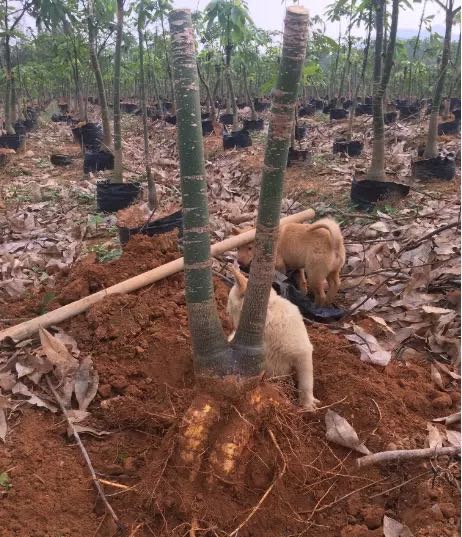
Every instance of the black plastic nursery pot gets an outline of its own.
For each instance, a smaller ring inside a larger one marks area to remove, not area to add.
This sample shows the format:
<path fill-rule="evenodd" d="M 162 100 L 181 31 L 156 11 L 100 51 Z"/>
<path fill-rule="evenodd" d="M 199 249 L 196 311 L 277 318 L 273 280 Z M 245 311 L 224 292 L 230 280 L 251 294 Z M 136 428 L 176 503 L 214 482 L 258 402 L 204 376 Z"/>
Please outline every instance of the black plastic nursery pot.
<path fill-rule="evenodd" d="M 136 112 L 139 108 L 138 104 L 126 102 L 121 102 L 120 104 L 120 108 L 121 112 L 126 113 L 132 114 Z"/>
<path fill-rule="evenodd" d="M 349 109 L 352 105 L 352 101 L 350 100 L 345 100 L 342 104 L 342 105 L 345 110 L 349 110 Z"/>
<path fill-rule="evenodd" d="M 401 199 L 408 195 L 411 186 L 391 181 L 384 182 L 366 179 L 358 180 L 355 176 L 352 182 L 350 196 L 351 199 L 360 209 L 369 210 L 373 207 L 373 204 L 380 201 Z"/>
<path fill-rule="evenodd" d="M 233 123 L 233 114 L 222 114 L 221 116 L 220 114 L 219 122 L 226 125 L 232 125 Z"/>
<path fill-rule="evenodd" d="M 416 105 L 405 105 L 399 107 L 400 117 L 401 121 L 403 119 L 408 119 L 416 117 L 419 113 L 419 107 Z"/>
<path fill-rule="evenodd" d="M 315 108 L 315 110 L 322 110 L 324 107 L 324 101 L 318 99 L 314 99 L 313 101 L 312 99 L 312 104 Z"/>
<path fill-rule="evenodd" d="M 460 112 L 461 104 L 461 99 L 459 98 L 452 97 L 450 100 L 450 111 L 454 111 L 458 109 Z"/>
<path fill-rule="evenodd" d="M 165 122 L 166 122 L 172 125 L 176 125 L 177 119 L 176 115 L 166 115 L 164 118 Z"/>
<path fill-rule="evenodd" d="M 51 120 L 53 122 L 64 122 L 66 123 L 71 120 L 71 116 L 63 114 L 58 113 L 54 113 L 53 115 L 52 113 Z"/>
<path fill-rule="evenodd" d="M 342 108 L 334 108 L 330 110 L 330 119 L 333 120 L 338 120 L 345 119 L 348 115 L 348 111 Z"/>
<path fill-rule="evenodd" d="M 460 109 L 453 110 L 454 120 L 442 123 L 438 125 L 438 135 L 460 134 L 461 126 L 460 122 L 461 120 L 461 113 Z"/>
<path fill-rule="evenodd" d="M 99 181 L 96 185 L 96 194 L 97 210 L 100 212 L 105 212 L 112 213 L 126 208 L 137 200 L 142 191 L 142 187 L 139 182 L 119 183 L 111 183 L 107 181 Z"/>
<path fill-rule="evenodd" d="M 298 111 L 298 117 L 307 117 L 312 116 L 315 114 L 316 108 L 313 104 L 306 104 L 308 105 L 301 106 Z"/>
<path fill-rule="evenodd" d="M 93 172 L 108 170 L 114 169 L 114 157 L 112 153 L 105 151 L 99 150 L 101 151 L 89 151 L 85 153 L 83 167 L 85 175 L 86 174 Z"/>
<path fill-rule="evenodd" d="M 322 113 L 327 115 L 328 114 L 330 113 L 331 109 L 332 108 L 328 105 L 324 105 L 322 111 Z"/>
<path fill-rule="evenodd" d="M 308 149 L 297 149 L 290 147 L 289 146 L 288 157 L 287 166 L 289 167 L 294 164 L 304 162 L 308 159 L 309 151 Z"/>
<path fill-rule="evenodd" d="M 36 126 L 36 120 L 32 119 L 25 119 L 23 123 L 27 131 L 29 131 L 33 130 Z"/>
<path fill-rule="evenodd" d="M 365 97 L 364 104 L 371 106 L 372 106 L 373 101 L 372 97 L 368 96 L 369 97 Z"/>
<path fill-rule="evenodd" d="M 210 134 L 213 132 L 213 125 L 211 120 L 209 119 L 204 119 L 206 120 L 202 120 L 201 125 L 202 123 L 202 132 L 203 136 Z"/>
<path fill-rule="evenodd" d="M 169 215 L 154 221 L 149 222 L 142 226 L 134 228 L 122 227 L 118 227 L 119 239 L 123 247 L 126 244 L 132 236 L 139 234 L 146 235 L 150 237 L 172 231 L 178 229 L 180 239 L 183 235 L 183 224 L 182 209 Z"/>
<path fill-rule="evenodd" d="M 296 126 L 295 129 L 295 139 L 297 140 L 301 140 L 306 136 L 307 130 L 308 130 L 306 126 Z"/>
<path fill-rule="evenodd" d="M 384 115 L 384 124 L 388 125 L 393 123 L 397 120 L 398 114 L 396 111 L 392 111 L 390 112 L 386 112 Z"/>
<path fill-rule="evenodd" d="M 27 134 L 27 130 L 26 127 L 22 121 L 17 121 L 14 125 L 14 129 L 16 134 L 19 135 L 25 135 Z"/>
<path fill-rule="evenodd" d="M 210 113 L 208 112 L 201 112 L 201 118 L 202 120 L 207 119 L 211 118 L 210 117 Z"/>
<path fill-rule="evenodd" d="M 50 157 L 50 162 L 55 166 L 67 166 L 71 164 L 72 162 L 72 157 L 67 155 L 55 154 L 51 154 Z"/>
<path fill-rule="evenodd" d="M 65 114 L 69 112 L 69 107 L 68 103 L 60 103 L 59 102 L 58 107 L 61 113 Z"/>
<path fill-rule="evenodd" d="M 103 134 L 101 126 L 95 123 L 85 123 L 85 124 L 72 128 L 72 132 L 74 140 L 82 147 L 92 150 L 99 150 L 102 142 Z"/>
<path fill-rule="evenodd" d="M 333 153 L 339 153 L 346 154 L 351 157 L 360 155 L 362 151 L 363 147 L 363 142 L 357 140 L 353 140 L 349 141 L 345 139 L 338 139 L 334 141 L 333 148 Z"/>
<path fill-rule="evenodd" d="M 17 134 L 5 134 L 0 136 L 0 147 L 4 148 L 13 149 L 17 151 L 23 147 L 25 143 L 25 136 Z"/>
<path fill-rule="evenodd" d="M 256 131 L 263 130 L 264 126 L 264 120 L 262 119 L 250 120 L 245 119 L 244 121 L 243 119 L 243 129 L 248 130 L 252 130 Z"/>
<path fill-rule="evenodd" d="M 448 181 L 454 179 L 456 172 L 456 165 L 454 156 L 446 156 L 440 155 L 434 158 L 414 160 L 411 164 L 412 173 L 415 178 L 422 181 L 430 181 L 437 180 Z"/>
<path fill-rule="evenodd" d="M 223 136 L 223 149 L 243 148 L 248 147 L 252 145 L 252 140 L 249 132 L 245 129 L 244 129 L 230 133 L 225 133 Z"/>
<path fill-rule="evenodd" d="M 270 108 L 270 103 L 268 102 L 263 102 L 255 101 L 254 103 L 254 107 L 256 112 L 262 112 Z"/>

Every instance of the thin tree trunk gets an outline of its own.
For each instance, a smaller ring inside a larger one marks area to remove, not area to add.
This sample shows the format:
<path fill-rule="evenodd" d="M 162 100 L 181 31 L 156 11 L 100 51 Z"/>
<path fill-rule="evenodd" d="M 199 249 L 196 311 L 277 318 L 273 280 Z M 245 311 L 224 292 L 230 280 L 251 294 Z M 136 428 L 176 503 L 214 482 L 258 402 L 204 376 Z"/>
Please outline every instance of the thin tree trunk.
<path fill-rule="evenodd" d="M 416 54 L 420 41 L 421 31 L 425 14 L 427 0 L 424 0 L 420 19 L 419 23 L 418 32 L 416 37 L 416 41 L 414 45 L 410 64 L 408 72 L 409 76 L 408 89 L 408 99 L 411 99 L 412 83 L 412 67 L 415 60 Z"/>
<path fill-rule="evenodd" d="M 148 189 L 148 204 L 151 211 L 157 208 L 157 199 L 156 188 L 150 164 L 147 114 L 145 88 L 144 55 L 143 17 L 140 14 L 138 17 L 138 34 L 139 56 L 140 91 L 140 100 L 142 115 L 143 129 L 144 155 L 146 174 Z"/>
<path fill-rule="evenodd" d="M 368 179 L 378 181 L 385 181 L 385 152 L 384 129 L 383 99 L 390 77 L 393 64 L 394 53 L 396 42 L 399 8 L 399 0 L 393 0 L 392 15 L 389 38 L 389 43 L 386 52 L 384 64 L 382 73 L 382 55 L 383 39 L 384 17 L 384 8 L 385 4 L 384 0 L 375 0 L 376 12 L 376 33 L 374 75 L 373 108 L 373 128 L 374 136 L 371 167 L 368 172 Z"/>
<path fill-rule="evenodd" d="M 369 54 L 370 46 L 370 41 L 372 25 L 372 7 L 369 12 L 368 28 L 368 32 L 366 40 L 361 71 L 360 77 L 354 92 L 352 105 L 350 111 L 347 137 L 348 141 L 352 139 L 353 125 L 358 101 L 357 98 L 360 91 L 364 83 Z"/>
<path fill-rule="evenodd" d="M 8 33 L 4 40 L 5 46 L 5 73 L 6 77 L 5 92 L 4 115 L 5 115 L 5 128 L 8 134 L 15 134 L 15 131 L 13 127 L 12 114 L 12 77 L 11 54 L 11 48 L 9 35 Z M 7 10 L 5 10 L 5 27 L 8 28 Z"/>
<path fill-rule="evenodd" d="M 425 149 L 424 154 L 424 158 L 430 159 L 438 156 L 437 137 L 437 131 L 439 111 L 443 92 L 450 55 L 451 34 L 454 15 L 453 8 L 453 0 L 448 0 L 446 11 L 446 26 L 441 63 L 439 72 L 434 91 L 429 124 Z"/>
<path fill-rule="evenodd" d="M 248 85 L 247 70 L 245 64 L 243 66 L 243 78 L 245 90 L 248 102 L 251 109 L 251 118 L 252 122 L 257 120 L 257 115 L 255 109 L 254 103 L 250 93 Z"/>
<path fill-rule="evenodd" d="M 213 100 L 210 90 L 210 88 L 202 73 L 198 62 L 197 64 L 198 76 L 204 87 L 206 91 L 207 99 L 208 104 L 209 102 L 209 106 L 210 118 L 213 124 L 217 123 L 216 122 L 216 111 Z"/>
<path fill-rule="evenodd" d="M 112 135 L 109 117 L 109 112 L 108 108 L 105 88 L 97 51 L 97 45 L 96 41 L 97 37 L 95 21 L 94 6 L 93 0 L 88 0 L 88 24 L 89 46 L 91 64 L 94 74 L 97 87 L 99 103 L 101 113 L 103 133 L 103 143 L 106 149 L 110 149 L 112 146 Z"/>
<path fill-rule="evenodd" d="M 124 0 L 117 0 L 117 17 L 116 36 L 114 62 L 113 106 L 114 138 L 114 171 L 112 179 L 112 183 L 123 183 L 122 157 L 121 119 L 120 110 L 120 82 L 121 60 L 121 48 L 123 33 L 124 5 Z"/>
<path fill-rule="evenodd" d="M 239 129 L 238 116 L 238 112 L 232 80 L 231 73 L 231 55 L 232 47 L 228 37 L 228 43 L 225 49 L 225 54 L 226 58 L 225 65 L 225 75 L 228 91 L 227 112 L 231 107 L 233 115 L 233 131 L 237 131 Z"/>
<path fill-rule="evenodd" d="M 163 15 L 161 15 L 161 26 L 162 30 L 164 47 L 168 78 L 170 85 L 171 96 L 172 104 L 172 111 L 174 115 L 176 113 L 175 94 L 173 81 L 172 70 L 171 66 L 168 52 L 166 44 L 166 36 L 164 28 L 164 22 Z"/>
<path fill-rule="evenodd" d="M 203 148 L 202 132 L 200 118 L 200 99 L 194 36 L 190 10 L 172 10 L 169 17 L 172 40 L 172 53 L 175 83 L 175 97 L 177 104 L 177 125 L 184 226 L 183 245 L 185 265 L 185 292 L 194 357 L 194 364 L 197 372 L 210 372 L 221 374 L 229 370 L 231 355 L 218 314 L 214 295 L 208 226 L 209 219 Z"/>
<path fill-rule="evenodd" d="M 233 343 L 234 354 L 239 367 L 239 371 L 248 375 L 257 374 L 263 355 L 263 333 L 274 270 L 276 243 L 278 234 L 284 175 L 287 164 L 288 151 L 294 119 L 294 110 L 305 56 L 308 28 L 308 13 L 303 7 L 293 6 L 288 8 L 285 20 L 283 47 L 278 79 L 273 95 L 269 129 L 264 162 L 256 229 L 255 256 L 252 262 L 249 281 L 238 328 Z"/>

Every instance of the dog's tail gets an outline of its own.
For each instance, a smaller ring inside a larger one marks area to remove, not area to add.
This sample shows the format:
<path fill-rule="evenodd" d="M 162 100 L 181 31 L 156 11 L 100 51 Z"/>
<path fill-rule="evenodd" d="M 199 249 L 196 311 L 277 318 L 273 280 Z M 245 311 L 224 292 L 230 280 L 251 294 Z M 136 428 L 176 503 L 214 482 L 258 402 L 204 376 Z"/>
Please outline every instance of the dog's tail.
<path fill-rule="evenodd" d="M 312 224 L 307 224 L 307 231 L 311 233 L 312 232 L 319 229 L 326 229 L 329 233 L 329 239 L 331 244 L 333 248 L 338 249 L 340 248 L 343 242 L 342 234 L 339 226 L 336 221 L 330 218 L 324 218 Z"/>

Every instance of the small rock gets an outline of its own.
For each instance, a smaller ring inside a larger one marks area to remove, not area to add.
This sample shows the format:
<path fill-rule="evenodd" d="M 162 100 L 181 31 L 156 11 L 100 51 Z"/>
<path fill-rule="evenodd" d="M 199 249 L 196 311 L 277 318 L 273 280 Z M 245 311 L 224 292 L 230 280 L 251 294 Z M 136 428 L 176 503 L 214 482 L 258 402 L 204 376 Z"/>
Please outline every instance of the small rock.
<path fill-rule="evenodd" d="M 379 506 L 368 506 L 360 510 L 363 517 L 364 522 L 369 529 L 374 529 L 379 528 L 382 524 L 384 513 L 384 509 Z"/>
<path fill-rule="evenodd" d="M 388 451 L 393 451 L 398 449 L 397 443 L 391 442 L 387 444 L 386 449 Z"/>
<path fill-rule="evenodd" d="M 401 355 L 401 359 L 404 360 L 414 360 L 420 357 L 421 353 L 412 348 L 408 347 L 409 348 L 405 348 Z"/>
<path fill-rule="evenodd" d="M 456 506 L 448 502 L 441 502 L 440 504 L 439 502 L 439 507 L 444 517 L 449 518 L 456 518 L 458 515 L 458 510 Z"/>
<path fill-rule="evenodd" d="M 440 392 L 440 395 L 434 399 L 433 398 L 432 404 L 434 408 L 440 410 L 451 407 L 453 403 L 453 402 L 449 394 Z"/>
<path fill-rule="evenodd" d="M 124 474 L 124 469 L 121 465 L 117 464 L 107 464 L 107 465 L 103 467 L 102 473 L 107 474 L 105 475 L 118 476 Z"/>
<path fill-rule="evenodd" d="M 121 377 L 117 377 L 111 381 L 111 385 L 116 391 L 120 392 L 124 390 L 128 385 L 129 384 L 127 380 L 124 377 L 120 376 Z"/>
<path fill-rule="evenodd" d="M 137 470 L 136 461 L 134 457 L 128 457 L 124 459 L 123 464 L 124 471 L 129 475 L 131 475 L 135 474 Z"/>
<path fill-rule="evenodd" d="M 104 399 L 106 399 L 110 397 L 111 393 L 111 385 L 107 384 L 103 384 L 99 386 L 98 391 L 99 395 Z"/>
<path fill-rule="evenodd" d="M 25 154 L 26 157 L 31 157 L 35 155 L 35 154 L 32 150 L 28 150 Z"/>
<path fill-rule="evenodd" d="M 136 348 L 135 346 L 135 351 L 139 354 L 141 354 L 145 352 L 145 349 L 143 347 L 139 346 L 137 346 Z"/>
<path fill-rule="evenodd" d="M 438 521 L 440 521 L 444 520 L 444 517 L 441 509 L 439 505 L 440 504 L 435 503 L 437 504 L 432 505 L 431 509 L 431 514 L 434 519 Z"/>
<path fill-rule="evenodd" d="M 372 229 L 366 229 L 364 233 L 364 237 L 368 239 L 372 239 L 377 237 L 379 234 L 378 232 Z"/>
<path fill-rule="evenodd" d="M 368 528 L 364 525 L 348 525 L 341 529 L 340 533 L 340 537 L 368 537 L 369 533 Z"/>
<path fill-rule="evenodd" d="M 137 386 L 133 385 L 129 385 L 124 391 L 124 394 L 127 395 L 134 397 L 141 397 L 143 394 L 142 390 L 140 390 Z"/>

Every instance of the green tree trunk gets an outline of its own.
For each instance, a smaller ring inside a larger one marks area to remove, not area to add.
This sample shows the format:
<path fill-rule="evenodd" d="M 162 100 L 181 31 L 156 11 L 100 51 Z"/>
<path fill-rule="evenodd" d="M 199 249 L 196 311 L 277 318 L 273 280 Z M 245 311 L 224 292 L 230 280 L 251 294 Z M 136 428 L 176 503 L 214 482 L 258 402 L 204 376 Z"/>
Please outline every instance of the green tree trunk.
<path fill-rule="evenodd" d="M 437 137 L 438 120 L 439 112 L 446 76 L 450 55 L 450 50 L 452 26 L 455 13 L 453 10 L 454 0 L 449 0 L 446 9 L 446 25 L 442 57 L 438 76 L 434 90 L 429 124 L 424 154 L 424 158 L 430 159 L 438 156 Z"/>
<path fill-rule="evenodd" d="M 367 65 L 369 56 L 370 42 L 371 33 L 372 25 L 372 8 L 369 12 L 368 27 L 368 32 L 366 40 L 360 77 L 355 88 L 354 89 L 354 93 L 352 97 L 352 105 L 350 111 L 348 128 L 347 139 L 351 140 L 352 136 L 354 119 L 356 114 L 356 110 L 358 101 L 357 99 L 362 87 L 364 84 Z"/>
<path fill-rule="evenodd" d="M 308 29 L 308 13 L 303 7 L 291 6 L 287 10 L 281 59 L 277 84 L 273 96 L 263 170 L 258 212 L 255 248 L 255 256 L 252 262 L 250 276 L 239 325 L 233 343 L 234 354 L 240 372 L 249 375 L 255 374 L 259 371 L 263 354 L 263 334 L 270 291 L 274 272 L 275 248 L 278 233 L 283 187 L 284 174 L 287 164 L 288 151 L 294 119 L 294 109 L 305 57 Z"/>
<path fill-rule="evenodd" d="M 207 101 L 209 103 L 209 107 L 210 118 L 213 124 L 215 124 L 217 119 L 216 116 L 217 116 L 212 95 L 211 96 L 210 88 L 202 73 L 198 62 L 197 65 L 198 75 L 206 91 Z"/>
<path fill-rule="evenodd" d="M 120 83 L 121 61 L 121 49 L 123 33 L 124 9 L 124 0 L 117 0 L 117 13 L 116 36 L 115 46 L 114 65 L 113 103 L 114 140 L 114 171 L 112 179 L 112 183 L 123 183 L 122 153 L 121 120 L 120 107 Z"/>
<path fill-rule="evenodd" d="M 384 0 L 375 0 L 376 20 L 375 18 L 376 28 L 375 57 L 374 66 L 373 114 L 373 130 L 374 134 L 371 166 L 367 175 L 369 180 L 382 181 L 386 181 L 385 170 L 385 151 L 384 128 L 383 99 L 390 77 L 393 64 L 394 53 L 396 42 L 399 8 L 399 0 L 393 0 L 392 13 L 388 47 L 386 51 L 384 65 L 382 71 L 382 54 L 384 22 L 384 12 L 385 4 Z"/>
<path fill-rule="evenodd" d="M 423 6 L 420 18 L 417 36 L 416 35 L 416 40 L 414 44 L 413 51 L 410 64 L 409 65 L 408 73 L 409 77 L 408 84 L 408 90 L 407 94 L 409 99 L 411 99 L 413 73 L 412 72 L 413 63 L 415 60 L 416 54 L 419 46 L 420 40 L 421 31 L 425 15 L 426 5 L 427 0 L 424 0 Z"/>
<path fill-rule="evenodd" d="M 252 122 L 257 120 L 257 115 L 255 109 L 254 103 L 250 93 L 248 83 L 247 70 L 245 64 L 243 64 L 243 78 L 246 96 L 249 103 L 249 105 L 251 109 L 251 118 Z"/>
<path fill-rule="evenodd" d="M 90 59 L 97 86 L 99 103 L 101 112 L 103 135 L 103 143 L 105 148 L 110 150 L 112 146 L 112 135 L 109 117 L 109 112 L 108 108 L 105 88 L 97 51 L 97 34 L 95 22 L 94 5 L 93 0 L 88 0 L 88 17 L 87 21 L 88 27 Z"/>
<path fill-rule="evenodd" d="M 190 10 L 179 9 L 171 11 L 169 18 L 172 41 L 172 51 L 175 97 L 177 105 L 177 125 L 184 226 L 183 245 L 185 265 L 185 289 L 195 368 L 199 372 L 225 373 L 229 368 L 231 355 L 218 314 L 214 295 L 210 249 L 210 238 L 208 228 L 209 217 L 208 212 L 207 185 L 205 174 L 201 121 L 199 81 L 197 67 L 194 36 Z"/>
<path fill-rule="evenodd" d="M 139 14 L 138 21 L 138 34 L 139 56 L 140 91 L 140 100 L 142 115 L 143 131 L 144 153 L 145 166 L 148 189 L 148 204 L 151 211 L 157 207 L 157 199 L 156 188 L 150 164 L 149 153 L 148 127 L 145 88 L 144 54 L 144 39 L 143 30 L 144 22 L 143 17 Z"/>
<path fill-rule="evenodd" d="M 6 29 L 7 37 L 6 35 L 4 43 L 5 49 L 5 76 L 6 80 L 5 89 L 4 116 L 5 114 L 5 128 L 8 134 L 15 134 L 15 131 L 13 127 L 14 122 L 12 117 L 13 113 L 12 108 L 12 77 L 11 54 L 11 48 L 8 30 Z M 5 27 L 7 28 L 8 21 L 7 15 L 5 13 Z"/>

